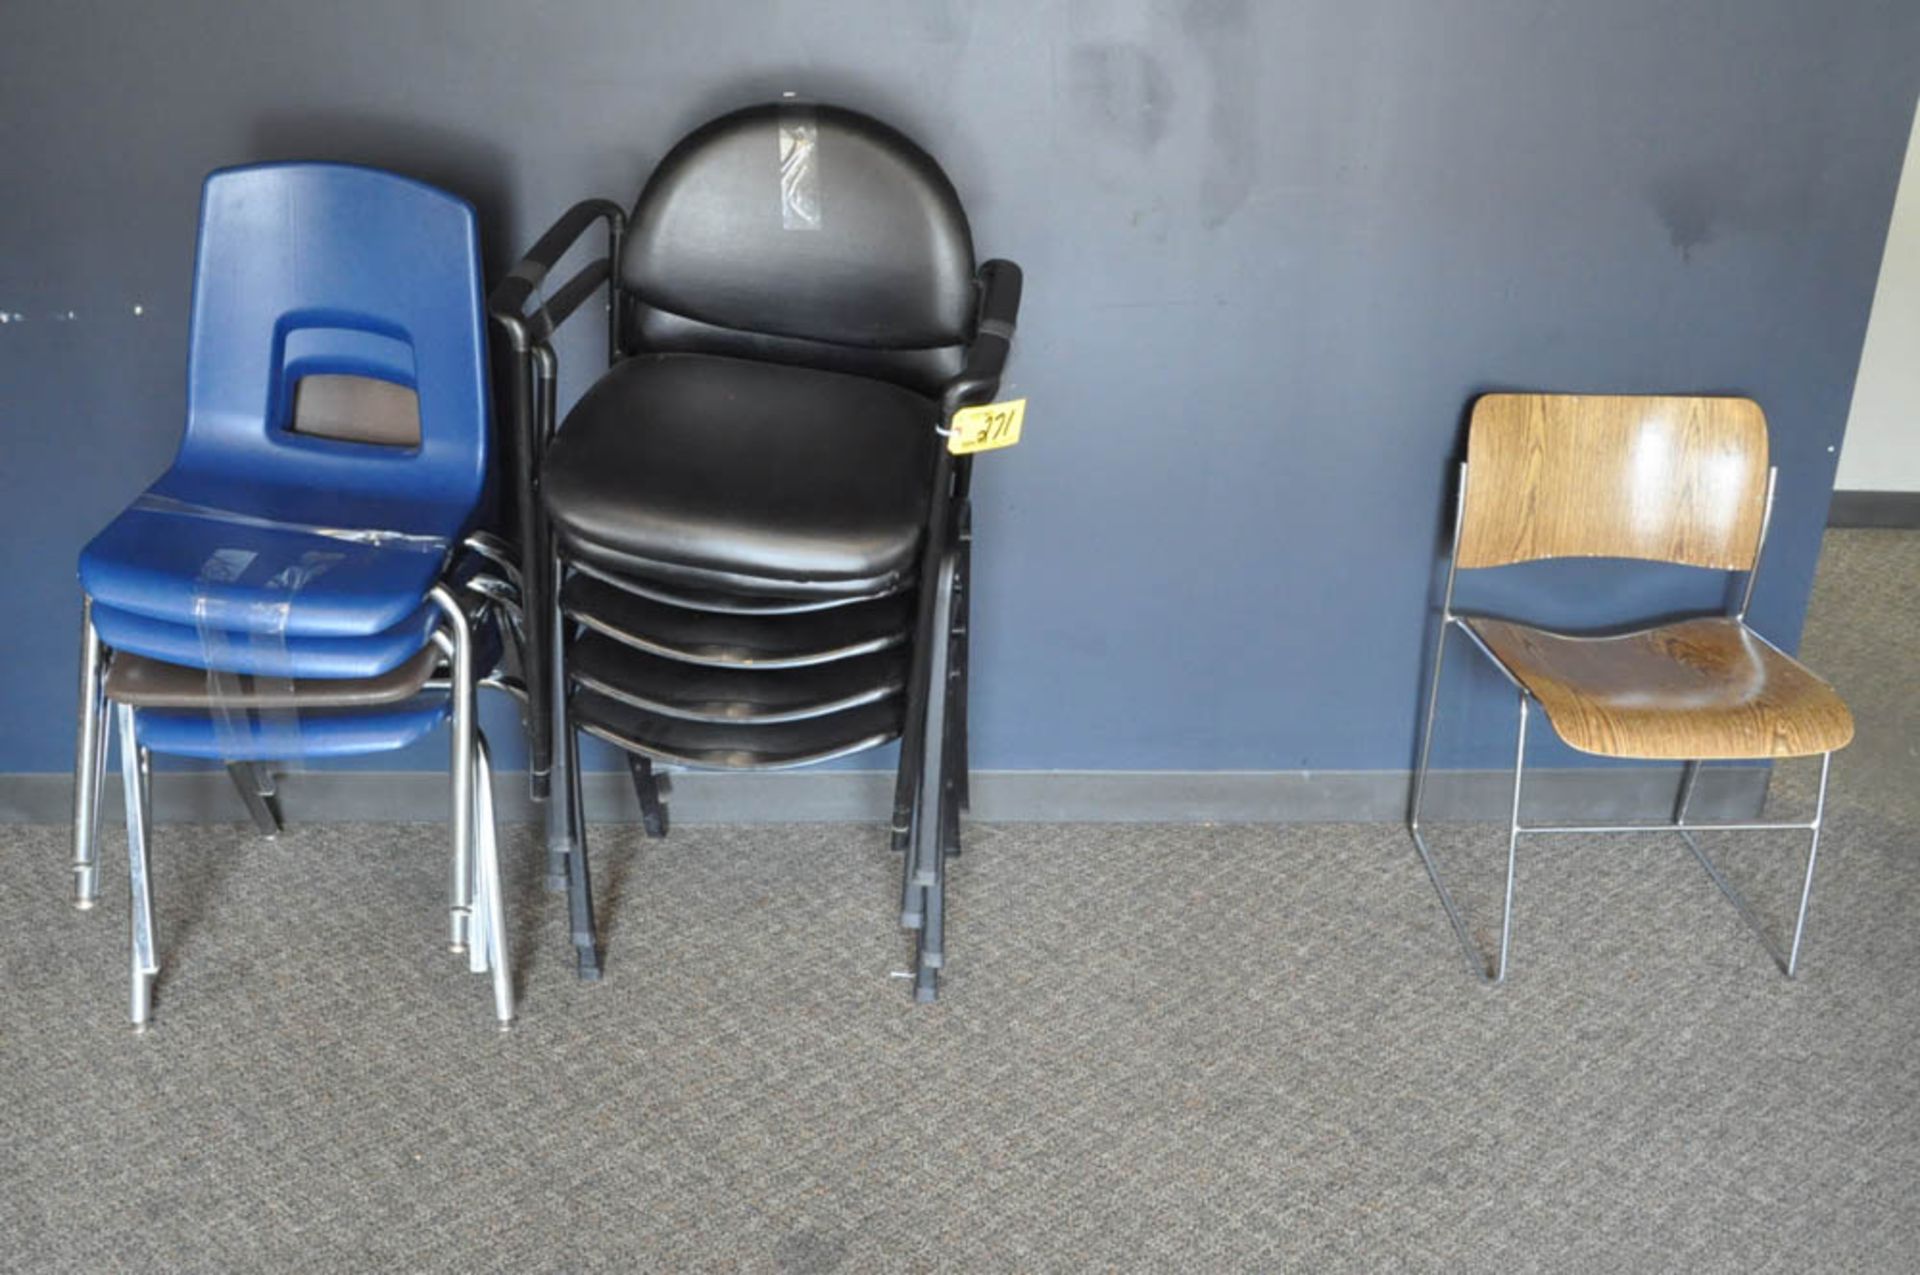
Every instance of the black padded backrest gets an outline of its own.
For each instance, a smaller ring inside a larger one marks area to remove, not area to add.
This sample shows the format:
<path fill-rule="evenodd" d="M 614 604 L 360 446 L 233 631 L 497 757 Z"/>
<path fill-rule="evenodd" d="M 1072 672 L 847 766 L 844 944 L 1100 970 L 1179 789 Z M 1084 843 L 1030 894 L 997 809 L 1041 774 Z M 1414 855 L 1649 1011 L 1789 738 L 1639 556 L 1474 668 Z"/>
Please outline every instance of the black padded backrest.
<path fill-rule="evenodd" d="M 751 337 L 788 338 L 785 361 L 808 362 L 806 344 L 919 352 L 962 344 L 970 337 L 976 303 L 973 252 L 967 220 L 950 182 L 927 154 L 898 132 L 864 115 L 831 106 L 777 103 L 744 109 L 713 121 L 682 140 L 659 165 L 633 209 L 620 264 L 620 279 L 642 315 L 653 309 L 694 322 L 677 325 L 675 344 L 696 344 L 697 329 L 708 329 L 715 353 L 747 353 Z"/>

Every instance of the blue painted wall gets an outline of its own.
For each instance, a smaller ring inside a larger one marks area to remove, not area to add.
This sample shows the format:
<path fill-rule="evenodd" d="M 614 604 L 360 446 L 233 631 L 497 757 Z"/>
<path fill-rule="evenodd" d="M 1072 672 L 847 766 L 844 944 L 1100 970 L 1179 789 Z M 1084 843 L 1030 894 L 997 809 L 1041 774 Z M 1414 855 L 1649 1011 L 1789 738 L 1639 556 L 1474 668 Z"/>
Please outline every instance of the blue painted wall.
<path fill-rule="evenodd" d="M 77 547 L 164 465 L 181 427 L 185 322 L 198 181 L 211 167 L 266 158 L 341 158 L 398 168 L 466 194 L 481 210 L 496 271 L 577 196 L 631 197 L 664 148 L 711 113 L 791 88 L 892 120 L 942 159 L 971 208 L 981 251 L 1022 261 L 1029 281 L 1014 388 L 1032 398 L 1027 443 L 979 464 L 976 759 L 990 768 L 1403 768 L 1409 760 L 1437 557 L 1467 402 L 1486 388 L 1747 392 L 1769 410 L 1783 483 L 1756 622 L 1776 640 L 1796 641 L 1920 71 L 1920 7 L 1909 0 L 1195 0 L 1179 3 L 892 1 L 297 2 L 7 5 L 0 18 L 0 533 L 0 771 L 62 771 L 71 761 Z M 1715 602 L 1718 585 L 1683 572 L 1552 568 L 1528 576 L 1556 595 L 1533 613 L 1562 621 Z M 1490 723 L 1486 748 L 1450 760 L 1493 763 L 1505 757 L 1504 704 L 1485 687 L 1467 715 Z M 584 384 L 592 339 L 572 346 L 570 396 Z"/>

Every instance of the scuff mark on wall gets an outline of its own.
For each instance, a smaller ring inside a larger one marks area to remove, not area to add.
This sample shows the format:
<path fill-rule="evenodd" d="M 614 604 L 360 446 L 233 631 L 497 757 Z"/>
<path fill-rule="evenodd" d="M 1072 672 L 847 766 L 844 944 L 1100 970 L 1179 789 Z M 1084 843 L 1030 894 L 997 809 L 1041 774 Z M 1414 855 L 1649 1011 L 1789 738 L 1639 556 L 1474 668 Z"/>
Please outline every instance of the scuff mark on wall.
<path fill-rule="evenodd" d="M 1258 112 L 1254 105 L 1259 76 L 1259 42 L 1247 0 L 1189 0 L 1181 17 L 1185 32 L 1198 51 L 1209 78 L 1210 98 L 1207 119 L 1207 155 L 1199 190 L 1201 222 L 1208 230 L 1220 227 L 1245 204 L 1255 184 L 1259 167 Z"/>

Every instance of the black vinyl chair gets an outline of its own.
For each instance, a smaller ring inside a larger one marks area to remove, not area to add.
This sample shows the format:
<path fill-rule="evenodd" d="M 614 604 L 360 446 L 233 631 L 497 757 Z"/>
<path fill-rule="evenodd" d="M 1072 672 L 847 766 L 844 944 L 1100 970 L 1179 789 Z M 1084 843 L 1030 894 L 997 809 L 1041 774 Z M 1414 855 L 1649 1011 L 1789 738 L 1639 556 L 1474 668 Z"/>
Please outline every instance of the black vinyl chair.
<path fill-rule="evenodd" d="M 768 769 L 808 765 L 901 739 L 892 842 L 903 855 L 901 922 L 917 932 L 916 998 L 932 1001 L 945 960 L 945 860 L 957 852 L 966 785 L 966 693 L 970 459 L 944 446 L 954 412 L 994 398 L 1014 333 L 1022 274 L 1005 260 L 975 264 L 968 222 L 952 186 L 928 154 L 888 126 L 849 110 L 784 102 L 735 111 L 696 130 L 660 162 L 629 217 L 607 200 L 584 201 L 563 215 L 494 292 L 490 308 L 513 344 L 517 504 L 524 535 L 535 795 L 548 794 L 549 884 L 566 887 L 581 977 L 600 975 L 577 754 L 582 731 L 626 753 L 649 834 L 665 835 L 668 819 L 657 765 Z M 556 429 L 553 332 L 607 283 L 610 367 Z M 548 294 L 542 284 L 560 257 L 599 221 L 607 226 L 610 250 Z"/>

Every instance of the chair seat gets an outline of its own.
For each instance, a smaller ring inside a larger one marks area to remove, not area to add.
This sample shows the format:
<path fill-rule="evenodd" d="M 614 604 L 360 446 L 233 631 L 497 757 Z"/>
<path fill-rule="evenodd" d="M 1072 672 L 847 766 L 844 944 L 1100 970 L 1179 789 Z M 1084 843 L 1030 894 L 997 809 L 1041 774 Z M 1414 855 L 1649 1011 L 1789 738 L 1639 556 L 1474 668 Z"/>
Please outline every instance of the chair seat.
<path fill-rule="evenodd" d="M 925 520 L 938 410 L 934 402 L 894 384 L 845 374 L 704 354 L 633 355 L 617 364 L 574 407 L 545 458 L 542 482 L 547 510 L 568 552 L 607 571 L 669 581 L 699 589 L 793 596 L 857 596 L 902 588 L 911 580 Z"/>
<path fill-rule="evenodd" d="M 174 499 L 158 486 L 119 515 L 84 548 L 79 564 L 83 590 L 98 604 L 168 623 L 305 637 L 367 637 L 394 628 L 413 614 L 444 569 L 450 551 L 449 536 L 382 530 L 383 520 L 354 518 L 344 505 L 321 517 L 318 510 L 255 512 L 211 507 Z"/>
<path fill-rule="evenodd" d="M 216 678 L 205 669 L 159 661 L 122 652 L 116 652 L 105 683 L 108 700 L 141 708 L 207 710 L 218 696 L 222 704 L 264 709 L 365 708 L 397 703 L 419 693 L 442 660 L 440 650 L 429 645 L 396 669 L 373 678 L 319 679 L 221 674 Z"/>
<path fill-rule="evenodd" d="M 214 715 L 194 710 L 140 710 L 135 717 L 139 740 L 155 753 L 220 761 L 284 761 L 355 756 L 401 749 L 431 733 L 451 716 L 451 697 L 443 692 L 428 692 L 403 702 L 371 710 L 343 708 L 300 710 L 298 714 L 252 713 Z"/>
<path fill-rule="evenodd" d="M 913 620 L 912 595 L 898 594 L 827 610 L 773 616 L 699 611 L 668 605 L 622 590 L 602 580 L 576 574 L 562 587 L 562 612 L 588 628 L 641 651 L 692 664 L 787 669 L 823 664 L 900 646 L 908 641 Z"/>
<path fill-rule="evenodd" d="M 572 644 L 567 661 L 568 676 L 576 683 L 603 696 L 661 716 L 699 721 L 771 724 L 817 717 L 898 695 L 907 683 L 908 655 L 903 647 L 805 668 L 775 669 L 701 666 L 653 656 L 604 635 L 589 633 Z"/>
<path fill-rule="evenodd" d="M 572 713 L 575 723 L 586 732 L 626 750 L 672 763 L 724 769 L 785 769 L 815 764 L 887 743 L 901 734 L 903 710 L 899 697 L 866 704 L 823 716 L 771 724 L 695 721 L 650 713 L 583 688 L 572 697 Z"/>
<path fill-rule="evenodd" d="M 1837 750 L 1852 740 L 1854 720 L 1833 688 L 1733 618 L 1700 618 L 1612 636 L 1570 636 L 1490 617 L 1464 617 L 1464 622 L 1542 705 L 1555 731 L 1571 748 L 1597 755 L 1648 760 L 1732 760 L 1808 756 Z"/>
<path fill-rule="evenodd" d="M 226 672 L 285 678 L 374 678 L 393 671 L 425 648 L 442 614 L 432 601 L 421 604 L 397 626 L 367 637 L 313 637 L 246 634 L 215 630 L 201 631 L 191 623 L 169 622 L 127 612 L 95 602 L 91 615 L 101 642 L 118 653 L 130 653 L 173 664 L 205 668 L 210 656 L 217 657 Z"/>

